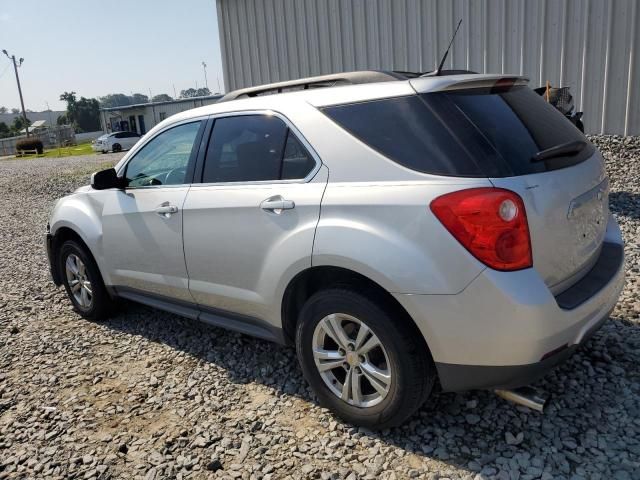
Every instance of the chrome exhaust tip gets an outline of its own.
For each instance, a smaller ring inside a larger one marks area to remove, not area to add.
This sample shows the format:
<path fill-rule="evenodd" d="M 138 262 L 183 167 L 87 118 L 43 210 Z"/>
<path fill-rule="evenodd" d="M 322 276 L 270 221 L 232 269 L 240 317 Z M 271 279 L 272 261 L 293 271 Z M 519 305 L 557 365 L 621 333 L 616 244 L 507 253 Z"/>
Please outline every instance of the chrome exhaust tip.
<path fill-rule="evenodd" d="M 548 396 L 532 387 L 527 386 L 511 390 L 502 390 L 498 389 L 494 391 L 496 394 L 504 399 L 537 411 L 543 413 L 545 407 L 548 402 Z"/>

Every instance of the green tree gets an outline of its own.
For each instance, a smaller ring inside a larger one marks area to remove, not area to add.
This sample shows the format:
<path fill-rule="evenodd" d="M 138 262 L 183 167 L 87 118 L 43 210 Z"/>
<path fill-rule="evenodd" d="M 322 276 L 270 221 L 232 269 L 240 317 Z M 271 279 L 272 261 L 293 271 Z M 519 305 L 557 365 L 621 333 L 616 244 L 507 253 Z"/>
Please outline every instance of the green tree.
<path fill-rule="evenodd" d="M 185 90 L 181 90 L 180 95 L 181 98 L 190 98 L 203 96 L 207 96 L 211 95 L 211 93 L 209 89 L 205 87 L 201 88 L 195 89 L 194 88 L 190 88 Z"/>
<path fill-rule="evenodd" d="M 187 88 L 189 89 L 181 90 L 180 93 L 180 98 L 189 98 L 196 97 L 197 95 L 197 90 L 193 88 Z"/>
<path fill-rule="evenodd" d="M 24 127 L 25 129 L 25 122 L 22 116 L 19 116 L 15 117 L 11 126 L 11 129 L 16 133 L 20 132 Z M 32 122 L 27 118 L 26 126 L 27 125 L 31 125 Z"/>
<path fill-rule="evenodd" d="M 8 137 L 11 134 L 9 126 L 5 123 L 4 122 L 0 122 L 0 138 Z"/>
<path fill-rule="evenodd" d="M 143 94 L 138 93 L 134 93 L 130 98 L 131 104 L 136 104 L 149 103 L 149 97 Z"/>
<path fill-rule="evenodd" d="M 131 105 L 131 97 L 120 93 L 110 94 L 99 98 L 100 105 L 105 108 L 109 108 L 114 107 Z"/>
<path fill-rule="evenodd" d="M 67 110 L 63 119 L 59 118 L 57 124 L 72 124 L 77 133 L 89 131 L 95 131 L 100 129 L 99 112 L 100 105 L 97 99 L 89 99 L 82 97 L 78 100 L 75 92 L 65 92 L 60 95 L 60 100 L 67 102 Z"/>
<path fill-rule="evenodd" d="M 99 110 L 100 106 L 98 100 L 92 98 L 88 99 L 82 96 L 76 103 L 74 122 L 76 132 L 92 132 L 100 129 Z"/>
<path fill-rule="evenodd" d="M 14 114 L 19 114 L 20 112 L 20 110 L 16 108 L 11 108 L 11 113 Z"/>
<path fill-rule="evenodd" d="M 67 111 L 66 115 L 67 119 L 67 123 L 73 123 L 75 117 L 76 101 L 77 103 L 76 92 L 73 91 L 69 92 L 65 92 L 60 95 L 59 100 L 67 102 Z"/>
<path fill-rule="evenodd" d="M 0 114 L 6 114 L 8 111 L 7 107 L 3 106 L 0 106 Z"/>
<path fill-rule="evenodd" d="M 174 99 L 167 94 L 159 94 L 154 96 L 153 95 L 152 101 L 155 102 L 164 102 L 171 101 Z"/>

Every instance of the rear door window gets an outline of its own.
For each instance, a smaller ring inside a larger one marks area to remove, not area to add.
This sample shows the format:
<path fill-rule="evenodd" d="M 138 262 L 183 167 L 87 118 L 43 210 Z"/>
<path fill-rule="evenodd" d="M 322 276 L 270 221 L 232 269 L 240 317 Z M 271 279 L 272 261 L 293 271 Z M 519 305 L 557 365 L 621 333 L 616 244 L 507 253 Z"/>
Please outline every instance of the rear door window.
<path fill-rule="evenodd" d="M 289 129 L 283 155 L 282 170 L 281 179 L 299 179 L 304 178 L 312 171 L 315 166 L 315 161 L 295 135 Z"/>
<path fill-rule="evenodd" d="M 202 178 L 202 183 L 248 182 L 290 179 L 303 179 L 314 169 L 315 162 L 294 134 L 281 119 L 273 115 L 241 115 L 215 119 L 206 156 Z"/>
<path fill-rule="evenodd" d="M 457 176 L 485 176 L 474 159 L 462 146 L 443 119 L 423 102 L 418 95 L 371 101 L 353 104 L 325 107 L 322 111 L 339 125 L 364 143 L 388 158 L 408 168 L 430 174 Z"/>

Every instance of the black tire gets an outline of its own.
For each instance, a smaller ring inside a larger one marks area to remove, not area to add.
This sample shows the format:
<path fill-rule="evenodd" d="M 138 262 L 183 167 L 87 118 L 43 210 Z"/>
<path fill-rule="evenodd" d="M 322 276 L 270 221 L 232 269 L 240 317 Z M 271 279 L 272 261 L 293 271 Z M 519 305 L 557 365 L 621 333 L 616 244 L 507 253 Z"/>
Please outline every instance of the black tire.
<path fill-rule="evenodd" d="M 61 245 L 57 256 L 59 272 L 66 291 L 75 311 L 83 317 L 93 321 L 99 321 L 107 318 L 115 311 L 115 303 L 106 290 L 103 280 L 93 257 L 87 250 L 85 246 L 74 240 L 67 240 Z M 88 307 L 81 305 L 72 292 L 65 266 L 68 258 L 72 255 L 76 256 L 83 262 L 85 269 L 85 275 L 89 282 L 91 287 L 91 301 Z"/>
<path fill-rule="evenodd" d="M 369 428 L 382 429 L 401 424 L 417 410 L 429 396 L 436 380 L 436 370 L 428 348 L 404 312 L 398 312 L 391 306 L 375 302 L 366 295 L 340 287 L 319 291 L 309 298 L 301 310 L 296 332 L 296 351 L 305 377 L 317 395 L 320 403 L 348 422 L 357 425 Z M 364 322 L 378 338 L 384 347 L 389 360 L 388 370 L 391 375 L 391 382 L 385 397 L 378 404 L 367 407 L 360 407 L 347 403 L 330 390 L 315 364 L 313 353 L 314 331 L 321 320 L 330 314 L 345 314 Z"/>
<path fill-rule="evenodd" d="M 112 147 L 112 151 L 115 153 L 120 152 L 122 150 L 122 146 L 118 143 L 115 143 Z"/>

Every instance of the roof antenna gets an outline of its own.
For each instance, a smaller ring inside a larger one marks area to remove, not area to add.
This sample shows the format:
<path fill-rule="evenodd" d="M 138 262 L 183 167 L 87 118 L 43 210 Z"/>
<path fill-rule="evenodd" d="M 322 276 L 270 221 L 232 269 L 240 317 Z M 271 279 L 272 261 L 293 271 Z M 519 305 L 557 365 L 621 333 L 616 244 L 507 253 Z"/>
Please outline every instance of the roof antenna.
<path fill-rule="evenodd" d="M 440 62 L 438 67 L 435 71 L 424 74 L 419 76 L 440 76 L 445 62 L 458 31 L 462 22 L 462 17 L 458 23 L 450 42 L 447 49 L 444 54 Z"/>

